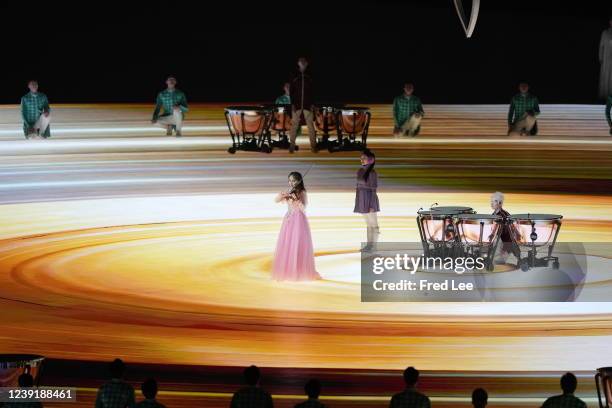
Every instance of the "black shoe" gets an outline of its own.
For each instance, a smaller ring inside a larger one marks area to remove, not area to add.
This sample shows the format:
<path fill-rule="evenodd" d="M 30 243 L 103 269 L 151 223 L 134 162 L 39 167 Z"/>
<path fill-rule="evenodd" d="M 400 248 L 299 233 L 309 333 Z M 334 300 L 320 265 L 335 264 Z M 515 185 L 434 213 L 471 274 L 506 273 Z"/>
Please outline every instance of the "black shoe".
<path fill-rule="evenodd" d="M 293 144 L 292 143 L 289 147 L 289 152 L 290 154 L 294 154 L 295 152 L 295 145 Z"/>

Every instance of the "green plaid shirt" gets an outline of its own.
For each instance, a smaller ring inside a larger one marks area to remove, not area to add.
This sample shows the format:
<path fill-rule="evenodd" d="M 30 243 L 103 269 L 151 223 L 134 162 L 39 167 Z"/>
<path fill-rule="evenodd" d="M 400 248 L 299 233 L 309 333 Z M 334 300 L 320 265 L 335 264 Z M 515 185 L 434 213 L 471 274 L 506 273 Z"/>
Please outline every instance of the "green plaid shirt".
<path fill-rule="evenodd" d="M 157 96 L 155 109 L 153 115 L 153 120 L 156 120 L 160 117 L 172 115 L 174 106 L 178 105 L 180 109 L 183 114 L 188 111 L 188 107 L 186 98 L 184 93 L 176 88 L 173 92 L 167 89 L 160 92 Z M 159 114 L 163 107 L 163 112 L 161 115 Z"/>
<path fill-rule="evenodd" d="M 23 121 L 24 134 L 27 136 L 28 130 L 33 127 L 43 112 L 49 112 L 50 110 L 48 99 L 44 93 L 39 92 L 35 93 L 30 92 L 21 98 L 21 113 Z M 44 135 L 45 137 L 50 136 L 50 125 L 46 130 Z"/>
<path fill-rule="evenodd" d="M 280 105 L 290 105 L 291 103 L 291 99 L 289 95 L 284 94 L 276 98 L 275 103 L 275 104 Z"/>
<path fill-rule="evenodd" d="M 98 391 L 95 404 L 95 408 L 132 408 L 135 404 L 135 392 L 133 387 L 127 383 L 117 379 L 114 379 L 109 382 L 101 386 Z"/>
<path fill-rule="evenodd" d="M 393 104 L 393 115 L 395 127 L 401 127 L 414 113 L 418 112 L 423 114 L 424 112 L 421 101 L 419 98 L 413 95 L 409 96 L 403 95 L 395 97 Z"/>
<path fill-rule="evenodd" d="M 431 406 L 430 399 L 425 395 L 420 393 L 413 388 L 409 388 L 402 392 L 394 395 L 391 400 L 389 407 L 392 408 L 430 408 Z"/>
<path fill-rule="evenodd" d="M 514 96 L 511 101 L 509 110 L 508 115 L 508 124 L 511 125 L 515 123 L 523 118 L 526 112 L 530 110 L 534 112 L 536 116 L 539 115 L 540 111 L 538 99 L 533 95 L 528 93 L 524 94 L 519 93 Z"/>
<path fill-rule="evenodd" d="M 563 394 L 548 398 L 541 407 L 544 408 L 587 408 L 587 405 L 580 399 L 576 397 L 572 394 Z"/>
<path fill-rule="evenodd" d="M 612 127 L 612 120 L 611 116 L 612 104 L 612 95 L 610 96 L 608 96 L 605 113 L 606 114 L 606 118 L 610 127 Z"/>

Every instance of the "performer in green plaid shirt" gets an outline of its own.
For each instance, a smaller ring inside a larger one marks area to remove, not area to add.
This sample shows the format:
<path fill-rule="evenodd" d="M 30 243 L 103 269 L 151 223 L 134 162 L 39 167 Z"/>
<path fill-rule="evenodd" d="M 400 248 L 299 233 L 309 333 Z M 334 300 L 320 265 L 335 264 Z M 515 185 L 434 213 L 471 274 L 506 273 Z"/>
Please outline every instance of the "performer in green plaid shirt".
<path fill-rule="evenodd" d="M 560 381 L 563 394 L 555 396 L 549 398 L 543 403 L 542 408 L 587 408 L 585 402 L 575 396 L 574 393 L 577 387 L 577 379 L 574 374 L 568 372 L 562 376 Z"/>
<path fill-rule="evenodd" d="M 188 111 L 187 101 L 184 93 L 176 88 L 177 81 L 175 77 L 169 76 L 166 81 L 167 89 L 160 92 L 157 96 L 155 109 L 153 114 L 152 123 L 157 124 L 167 129 L 167 135 L 171 137 L 174 128 L 177 137 L 182 136 L 182 126 L 184 118 L 184 114 Z"/>
<path fill-rule="evenodd" d="M 610 128 L 610 135 L 612 135 L 612 119 L 611 115 L 612 105 L 612 95 L 608 96 L 607 101 L 605 112 L 606 117 L 608 124 Z"/>
<path fill-rule="evenodd" d="M 536 135 L 538 131 L 536 118 L 540 113 L 539 103 L 537 97 L 529 93 L 529 85 L 523 82 L 519 84 L 519 93 L 512 98 L 508 114 L 508 123 L 509 127 L 508 134 L 517 133 L 521 135 Z"/>
<path fill-rule="evenodd" d="M 418 134 L 420 130 L 420 123 L 424 113 L 421 101 L 417 96 L 413 95 L 414 90 L 414 86 L 411 82 L 404 85 L 404 93 L 394 99 L 393 106 L 394 130 L 394 135 L 398 137 L 407 135 L 414 136 Z"/>
<path fill-rule="evenodd" d="M 290 88 L 291 84 L 289 82 L 285 82 L 287 83 L 284 83 L 283 88 L 284 93 L 275 99 L 275 104 L 280 105 L 290 105 L 291 103 L 290 92 Z"/>
<path fill-rule="evenodd" d="M 288 81 L 283 85 L 284 94 L 276 98 L 275 103 L 277 105 L 291 105 L 290 89 L 291 85 Z M 297 127 L 297 131 L 296 135 L 299 136 L 301 135 L 301 126 Z"/>
<path fill-rule="evenodd" d="M 100 387 L 97 393 L 95 404 L 95 408 L 133 408 L 135 404 L 135 395 L 134 388 L 129 384 L 122 380 L 126 369 L 125 365 L 121 359 L 115 359 L 109 366 L 111 376 L 111 380 Z"/>
<path fill-rule="evenodd" d="M 44 93 L 38 92 L 38 83 L 35 79 L 28 82 L 29 92 L 21 98 L 21 113 L 23 121 L 23 128 L 26 139 L 37 136 L 45 138 L 50 137 L 50 111 L 48 99 Z"/>

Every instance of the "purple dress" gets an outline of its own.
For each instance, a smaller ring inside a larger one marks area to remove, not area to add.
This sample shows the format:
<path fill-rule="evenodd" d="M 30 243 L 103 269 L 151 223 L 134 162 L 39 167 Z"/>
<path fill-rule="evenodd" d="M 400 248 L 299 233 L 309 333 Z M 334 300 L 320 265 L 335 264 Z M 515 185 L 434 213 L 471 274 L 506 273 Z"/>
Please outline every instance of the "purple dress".
<path fill-rule="evenodd" d="M 356 195 L 354 213 L 368 213 L 372 211 L 376 212 L 380 211 L 379 200 L 376 191 L 378 183 L 378 179 L 376 171 L 372 170 L 369 175 L 367 181 L 364 179 L 364 175 L 367 169 L 367 166 L 362 166 L 357 173 Z"/>

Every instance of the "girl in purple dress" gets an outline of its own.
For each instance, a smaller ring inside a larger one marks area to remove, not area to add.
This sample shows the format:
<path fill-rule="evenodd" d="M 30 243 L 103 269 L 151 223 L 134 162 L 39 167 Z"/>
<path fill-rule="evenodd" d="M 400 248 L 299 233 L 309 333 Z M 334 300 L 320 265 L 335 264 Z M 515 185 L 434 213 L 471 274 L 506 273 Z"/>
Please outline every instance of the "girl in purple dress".
<path fill-rule="evenodd" d="M 363 214 L 367 228 L 367 244 L 364 250 L 369 250 L 378 240 L 379 230 L 377 214 L 380 210 L 379 201 L 376 190 L 378 185 L 378 179 L 376 171 L 374 170 L 375 162 L 375 156 L 373 152 L 367 149 L 362 152 L 360 159 L 362 167 L 357 171 L 356 195 L 354 212 Z"/>
<path fill-rule="evenodd" d="M 277 243 L 274 259 L 272 278 L 278 281 L 300 281 L 322 279 L 315 268 L 313 246 L 310 228 L 305 212 L 305 208 L 307 204 L 307 197 L 302 175 L 298 172 L 289 173 L 289 192 L 282 192 L 277 195 L 276 202 L 287 202 L 288 210 L 283 220 Z"/>

